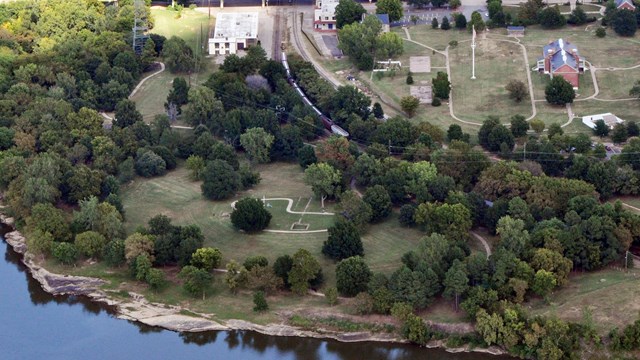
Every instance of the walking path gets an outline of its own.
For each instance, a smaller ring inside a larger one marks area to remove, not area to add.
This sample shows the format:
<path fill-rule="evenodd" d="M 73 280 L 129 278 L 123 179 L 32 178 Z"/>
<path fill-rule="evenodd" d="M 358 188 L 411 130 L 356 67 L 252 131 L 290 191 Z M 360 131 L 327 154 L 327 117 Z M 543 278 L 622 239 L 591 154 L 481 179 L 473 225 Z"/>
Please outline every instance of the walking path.
<path fill-rule="evenodd" d="M 153 63 L 160 64 L 161 68 L 157 71 L 147 76 L 140 81 L 130 94 L 128 98 L 131 99 L 137 92 L 144 83 L 148 79 L 161 73 L 165 70 L 165 64 L 161 62 L 155 62 Z"/>
<path fill-rule="evenodd" d="M 480 235 L 472 231 L 473 232 L 470 232 L 477 240 L 481 242 L 485 249 L 485 251 L 488 259 L 491 256 L 492 252 L 490 247 L 487 241 Z"/>

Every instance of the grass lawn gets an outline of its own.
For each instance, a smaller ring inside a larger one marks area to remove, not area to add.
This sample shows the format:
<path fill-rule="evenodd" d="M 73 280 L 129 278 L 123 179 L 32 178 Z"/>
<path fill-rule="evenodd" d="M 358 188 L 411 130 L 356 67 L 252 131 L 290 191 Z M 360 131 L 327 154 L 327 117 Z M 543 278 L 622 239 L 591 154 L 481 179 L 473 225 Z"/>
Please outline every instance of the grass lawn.
<path fill-rule="evenodd" d="M 592 100 L 581 102 L 576 102 L 572 105 L 573 111 L 577 116 L 585 116 L 610 112 L 625 120 L 631 120 L 640 121 L 640 102 L 636 100 L 613 102 L 607 102 Z M 581 123 L 581 119 L 576 119 L 583 127 L 588 128 Z"/>
<path fill-rule="evenodd" d="M 180 37 L 186 41 L 186 43 L 194 49 L 198 46 L 198 39 L 203 46 L 207 42 L 209 29 L 213 27 L 215 23 L 215 18 L 209 19 L 208 14 L 203 13 L 188 9 L 183 9 L 181 18 L 176 18 L 177 12 L 169 10 L 163 7 L 152 7 L 151 14 L 155 21 L 153 29 L 149 32 L 165 36 L 167 38 L 174 36 Z"/>
<path fill-rule="evenodd" d="M 570 275 L 569 284 L 555 291 L 549 298 L 549 304 L 545 304 L 543 300 L 537 299 L 531 301 L 525 305 L 533 315 L 553 315 L 565 320 L 578 321 L 582 320 L 582 310 L 587 307 L 591 309 L 596 327 L 602 332 L 608 331 L 614 326 L 623 327 L 635 320 L 640 309 L 640 302 L 632 300 L 640 297 L 640 271 L 632 270 L 627 273 L 612 269 L 606 269 L 596 272 Z"/>
<path fill-rule="evenodd" d="M 126 213 L 126 229 L 130 233 L 138 226 L 146 224 L 150 218 L 158 214 L 164 214 L 170 217 L 176 225 L 196 224 L 201 228 L 206 238 L 205 245 L 218 247 L 224 255 L 223 264 L 232 259 L 243 262 L 246 257 L 254 255 L 265 255 L 272 263 L 279 255 L 292 254 L 300 248 L 308 249 L 322 264 L 327 285 L 335 284 L 335 264 L 321 254 L 322 243 L 327 239 L 327 233 L 298 234 L 286 234 L 265 232 L 249 235 L 234 230 L 227 215 L 232 211 L 230 203 L 247 195 L 262 198 L 288 197 L 294 199 L 294 209 L 303 209 L 313 195 L 311 189 L 302 183 L 303 172 L 297 164 L 281 163 L 256 166 L 263 180 L 254 188 L 225 201 L 208 201 L 201 195 L 200 183 L 189 180 L 187 169 L 181 167 L 162 177 L 147 179 L 139 178 L 123 189 L 122 198 Z M 401 257 L 404 253 L 414 248 L 423 233 L 416 229 L 400 227 L 396 214 L 389 219 L 379 224 L 371 225 L 362 238 L 365 252 L 365 259 L 374 272 L 380 271 L 389 274 L 399 266 Z M 286 202 L 273 201 L 271 210 L 274 216 L 269 228 L 273 230 L 290 230 L 292 223 L 298 221 L 301 215 L 285 214 Z M 302 222 L 310 224 L 310 230 L 326 228 L 331 225 L 334 217 L 317 215 L 304 215 Z M 319 211 L 319 201 L 313 200 L 308 206 L 308 211 Z M 331 203 L 327 203 L 327 211 L 335 211 L 335 206 Z"/>
<path fill-rule="evenodd" d="M 632 87 L 635 80 L 640 79 L 640 67 L 632 70 L 617 71 L 597 70 L 596 75 L 600 91 L 597 97 L 601 99 L 623 99 L 632 97 L 629 93 L 629 91 Z M 622 85 L 620 84 L 628 84 L 628 86 Z"/>
<path fill-rule="evenodd" d="M 526 73 L 526 68 L 521 47 L 516 44 L 509 43 L 487 38 L 479 40 L 476 49 L 476 79 L 471 81 L 470 77 L 472 72 L 472 50 L 466 43 L 450 50 L 451 80 L 455 114 L 462 119 L 470 121 L 481 122 L 489 115 L 499 116 L 503 122 L 508 122 L 510 117 L 515 114 L 520 114 L 526 117 L 531 116 L 531 103 L 528 97 L 518 104 L 509 98 L 505 86 L 508 81 L 513 79 L 527 82 Z"/>
<path fill-rule="evenodd" d="M 614 198 L 613 198 L 608 201 L 612 203 L 613 203 L 618 200 L 626 204 L 633 206 L 637 208 L 640 208 L 640 197 L 635 196 L 622 196 Z M 632 212 L 640 212 L 631 208 L 626 207 L 624 208 Z"/>

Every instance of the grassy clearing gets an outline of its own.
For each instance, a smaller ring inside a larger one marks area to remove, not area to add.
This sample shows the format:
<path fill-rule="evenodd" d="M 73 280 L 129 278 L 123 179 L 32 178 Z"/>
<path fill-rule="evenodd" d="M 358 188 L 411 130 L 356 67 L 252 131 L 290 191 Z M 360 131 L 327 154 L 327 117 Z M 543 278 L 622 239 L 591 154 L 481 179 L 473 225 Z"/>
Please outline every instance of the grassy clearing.
<path fill-rule="evenodd" d="M 608 102 L 590 100 L 583 102 L 576 102 L 572 105 L 573 111 L 579 117 L 610 112 L 614 114 L 622 119 L 640 121 L 640 102 L 632 100 L 630 101 Z M 582 127 L 589 129 L 581 123 L 581 119 L 576 119 Z"/>
<path fill-rule="evenodd" d="M 188 9 L 183 9 L 181 18 L 176 18 L 177 12 L 161 7 L 153 7 L 150 12 L 155 21 L 153 29 L 149 32 L 165 36 L 169 38 L 172 36 L 177 36 L 183 39 L 195 50 L 198 46 L 199 38 L 201 45 L 205 44 L 208 37 L 209 29 L 213 27 L 215 23 L 215 18 L 209 19 L 208 14 L 203 13 Z"/>
<path fill-rule="evenodd" d="M 617 71 L 597 70 L 596 75 L 600 91 L 597 97 L 601 99 L 619 99 L 630 98 L 629 91 L 633 85 L 633 81 L 640 78 L 640 68 L 631 70 Z M 621 84 L 628 84 L 628 86 L 621 86 Z"/>
<path fill-rule="evenodd" d="M 596 327 L 602 332 L 610 330 L 612 326 L 624 327 L 635 319 L 640 309 L 640 302 L 631 300 L 640 297 L 640 271 L 634 270 L 627 272 L 611 269 L 606 269 L 601 271 L 572 275 L 569 280 L 569 284 L 554 292 L 549 298 L 549 305 L 539 299 L 532 300 L 527 305 L 533 315 L 553 315 L 565 320 L 578 321 L 582 320 L 582 310 L 587 307 L 591 309 Z"/>
<path fill-rule="evenodd" d="M 327 233 L 299 234 L 283 234 L 266 232 L 250 235 L 233 230 L 228 214 L 232 211 L 230 203 L 245 196 L 261 198 L 287 197 L 294 199 L 294 209 L 303 209 L 313 195 L 310 188 L 303 184 L 303 172 L 297 164 L 275 163 L 256 167 L 262 177 L 261 183 L 252 190 L 240 193 L 231 199 L 217 202 L 207 200 L 201 195 L 200 183 L 189 180 L 187 169 L 179 168 L 162 177 L 147 179 L 138 179 L 123 189 L 122 196 L 127 218 L 125 225 L 128 232 L 132 232 L 136 227 L 147 223 L 150 218 L 158 214 L 164 214 L 170 217 L 176 225 L 196 224 L 201 228 L 206 238 L 205 245 L 219 247 L 224 256 L 224 262 L 234 259 L 241 261 L 252 255 L 264 255 L 271 261 L 284 254 L 292 254 L 300 248 L 308 249 L 320 261 L 329 285 L 335 284 L 335 264 L 321 255 L 321 246 L 327 237 Z M 362 238 L 365 251 L 365 258 L 372 271 L 390 273 L 400 265 L 400 258 L 406 252 L 414 248 L 423 233 L 415 229 L 401 227 L 395 214 L 389 219 L 379 224 L 371 225 Z M 277 230 L 290 230 L 291 225 L 299 219 L 301 215 L 285 214 L 286 202 L 273 201 L 271 210 L 274 218 L 268 229 Z M 312 215 L 305 215 L 301 222 L 310 224 L 310 230 L 326 228 L 332 224 L 334 218 L 330 216 Z M 308 211 L 319 211 L 319 201 L 314 200 L 309 203 Z M 327 211 L 331 212 L 335 210 L 335 206 L 328 202 Z"/>
<path fill-rule="evenodd" d="M 503 122 L 508 122 L 510 117 L 515 114 L 521 114 L 528 118 L 531 114 L 531 103 L 528 98 L 518 103 L 509 99 L 505 86 L 508 81 L 513 79 L 527 82 L 525 64 L 521 48 L 516 44 L 504 42 L 493 39 L 480 39 L 476 48 L 476 79 L 471 81 L 472 65 L 472 49 L 468 46 L 458 46 L 450 51 L 452 94 L 454 102 L 454 113 L 459 117 L 465 120 L 481 122 L 489 115 L 499 116 Z"/>
<path fill-rule="evenodd" d="M 640 197 L 628 196 L 620 196 L 622 197 L 618 197 L 610 199 L 609 202 L 614 202 L 618 200 L 626 204 L 633 206 L 637 208 L 640 208 Z M 633 212 L 639 212 L 639 211 L 629 208 L 625 208 Z"/>
<path fill-rule="evenodd" d="M 442 298 L 438 298 L 433 304 L 419 314 L 423 318 L 438 323 L 454 324 L 456 323 L 469 322 L 465 315 L 466 314 L 463 310 L 455 311 L 455 310 L 453 301 Z"/>

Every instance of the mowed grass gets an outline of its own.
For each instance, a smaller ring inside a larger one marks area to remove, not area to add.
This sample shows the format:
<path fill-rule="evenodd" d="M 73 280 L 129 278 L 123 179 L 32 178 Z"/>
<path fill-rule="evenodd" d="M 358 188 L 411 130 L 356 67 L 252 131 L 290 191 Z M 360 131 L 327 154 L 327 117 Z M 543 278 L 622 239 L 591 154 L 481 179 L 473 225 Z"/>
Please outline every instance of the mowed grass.
<path fill-rule="evenodd" d="M 452 93 L 454 112 L 458 117 L 469 121 L 482 122 L 487 116 L 492 115 L 500 117 L 503 122 L 508 122 L 511 116 L 518 114 L 528 117 L 531 115 L 531 103 L 529 97 L 518 103 L 510 99 L 505 87 L 509 80 L 518 80 L 527 83 L 526 68 L 522 50 L 519 45 L 488 38 L 478 40 L 476 49 L 475 66 L 476 80 L 471 80 L 472 68 L 472 51 L 468 44 L 461 45 L 449 50 L 450 57 Z"/>
<path fill-rule="evenodd" d="M 629 120 L 640 121 L 640 102 L 636 100 L 613 102 L 609 102 L 589 100 L 582 102 L 576 102 L 572 104 L 573 112 L 579 117 L 610 112 L 624 120 Z M 573 120 L 579 122 L 581 126 L 587 127 L 581 123 L 581 118 Z"/>
<path fill-rule="evenodd" d="M 599 331 L 604 332 L 609 330 L 614 326 L 621 328 L 635 320 L 640 309 L 640 302 L 634 300 L 640 296 L 640 270 L 631 270 L 626 273 L 620 270 L 612 269 L 604 269 L 604 270 L 570 276 L 569 284 L 557 290 L 549 296 L 549 305 L 539 298 L 526 304 L 533 315 L 556 316 L 562 319 L 572 321 L 581 321 L 583 309 L 587 308 L 591 309 L 594 321 Z"/>
<path fill-rule="evenodd" d="M 596 75 L 600 91 L 597 97 L 601 99 L 617 99 L 632 98 L 633 96 L 629 95 L 629 91 L 633 85 L 633 81 L 640 79 L 640 68 L 630 70 L 618 71 L 597 70 Z M 621 84 L 629 84 L 626 86 Z"/>
<path fill-rule="evenodd" d="M 303 183 L 303 172 L 297 164 L 275 163 L 255 167 L 261 174 L 262 180 L 259 185 L 248 191 L 241 192 L 232 198 L 224 201 L 208 201 L 201 195 L 200 182 L 190 180 L 186 168 L 180 167 L 164 176 L 150 179 L 139 178 L 124 188 L 122 194 L 126 215 L 125 229 L 130 233 L 156 215 L 163 214 L 171 218 L 175 225 L 197 224 L 205 235 L 205 245 L 219 248 L 223 254 L 223 264 L 232 259 L 242 262 L 249 256 L 258 255 L 266 256 L 272 262 L 279 256 L 286 254 L 293 255 L 300 247 L 308 250 L 321 262 L 328 287 L 335 284 L 335 263 L 321 254 L 321 246 L 327 238 L 327 232 L 307 234 L 298 233 L 288 234 L 264 232 L 249 235 L 233 229 L 229 217 L 232 202 L 246 196 L 273 198 L 284 197 L 293 198 L 295 210 L 321 211 L 319 201 L 314 199 L 306 206 L 313 195 L 311 189 Z M 395 214 L 380 224 L 371 225 L 362 236 L 365 258 L 372 271 L 390 274 L 400 266 L 402 255 L 416 246 L 423 233 L 418 229 L 401 227 Z M 286 201 L 268 201 L 272 206 L 270 210 L 274 217 L 268 229 L 277 230 L 290 230 L 291 225 L 299 220 L 300 215 L 285 214 Z M 313 215 L 307 214 L 302 217 L 302 223 L 310 223 L 310 230 L 325 228 L 331 225 L 334 220 L 334 216 Z M 336 212 L 335 203 L 326 202 L 327 212 Z"/>
<path fill-rule="evenodd" d="M 155 117 L 157 115 L 165 113 L 164 104 L 171 89 L 173 80 L 177 75 L 171 73 L 167 70 L 146 80 L 135 94 L 130 99 L 136 103 L 136 107 L 143 116 L 143 118 L 146 123 L 150 123 Z M 150 74 L 146 74 L 142 77 L 145 77 Z"/>
<path fill-rule="evenodd" d="M 198 46 L 198 39 L 202 45 L 207 43 L 209 29 L 214 27 L 215 21 L 215 17 L 209 18 L 207 14 L 188 9 L 183 9 L 181 18 L 176 18 L 178 13 L 163 7 L 152 7 L 151 14 L 155 21 L 153 29 L 149 32 L 165 36 L 167 39 L 173 36 L 177 36 L 183 39 L 190 46 L 195 50 Z"/>

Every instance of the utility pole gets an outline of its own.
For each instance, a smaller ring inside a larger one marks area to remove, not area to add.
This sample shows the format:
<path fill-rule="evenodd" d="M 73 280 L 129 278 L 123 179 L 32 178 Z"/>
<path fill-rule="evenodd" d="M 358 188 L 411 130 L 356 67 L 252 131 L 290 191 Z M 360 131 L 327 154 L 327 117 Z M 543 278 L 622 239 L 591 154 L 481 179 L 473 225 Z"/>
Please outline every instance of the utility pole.
<path fill-rule="evenodd" d="M 392 154 L 391 148 L 392 148 L 391 144 L 391 140 L 389 140 L 388 143 L 388 152 L 390 157 Z"/>
<path fill-rule="evenodd" d="M 208 17 L 210 20 L 211 16 L 211 10 L 210 1 L 212 0 L 208 0 Z"/>
<path fill-rule="evenodd" d="M 525 142 L 524 145 L 524 159 L 522 160 L 526 161 L 526 150 L 527 142 Z"/>

